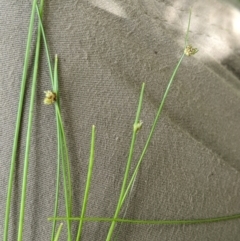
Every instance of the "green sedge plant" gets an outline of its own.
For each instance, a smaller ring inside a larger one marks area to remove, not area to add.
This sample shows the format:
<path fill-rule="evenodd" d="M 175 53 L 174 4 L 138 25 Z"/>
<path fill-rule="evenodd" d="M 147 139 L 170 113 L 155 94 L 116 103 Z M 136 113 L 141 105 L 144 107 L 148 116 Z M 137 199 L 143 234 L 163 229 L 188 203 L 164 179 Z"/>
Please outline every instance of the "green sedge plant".
<path fill-rule="evenodd" d="M 123 206 L 130 195 L 140 167 L 152 138 L 171 86 L 178 70 L 185 56 L 191 56 L 197 53 L 197 49 L 188 44 L 188 37 L 190 25 L 191 11 L 190 12 L 188 25 L 183 52 L 173 72 L 159 106 L 156 116 L 154 120 L 148 137 L 137 164 L 131 177 L 129 177 L 129 171 L 132 166 L 132 162 L 137 133 L 142 127 L 142 122 L 140 118 L 144 93 L 145 83 L 142 84 L 136 115 L 132 131 L 132 138 L 130 144 L 129 153 L 123 178 L 122 185 L 114 214 L 112 218 L 98 217 L 85 217 L 90 190 L 93 171 L 95 147 L 96 129 L 94 125 L 92 125 L 89 165 L 88 170 L 82 208 L 79 217 L 72 217 L 72 197 L 71 174 L 66 135 L 65 134 L 63 121 L 61 115 L 59 86 L 58 81 L 58 57 L 56 54 L 53 69 L 52 66 L 42 20 L 43 4 L 43 0 L 41 0 L 38 7 L 37 0 L 33 0 L 27 42 L 23 71 L 21 88 L 18 109 L 12 155 L 7 194 L 5 218 L 3 240 L 8 241 L 9 224 L 12 190 L 16 161 L 23 106 L 23 99 L 25 94 L 27 74 L 35 15 L 37 12 L 38 20 L 38 26 L 33 75 L 32 85 L 26 142 L 26 146 L 24 162 L 22 191 L 20 209 L 17 241 L 23 241 L 23 232 L 26 201 L 26 189 L 28 172 L 29 154 L 31 139 L 31 135 L 34 101 L 36 90 L 37 77 L 41 36 L 43 41 L 46 53 L 52 90 L 46 90 L 44 103 L 48 105 L 53 104 L 55 107 L 57 142 L 56 183 L 56 188 L 55 201 L 53 215 L 49 220 L 53 222 L 52 228 L 51 241 L 58 241 L 63 226 L 66 221 L 67 233 L 67 241 L 77 240 L 81 240 L 81 234 L 85 222 L 110 222 L 109 232 L 106 235 L 106 241 L 112 240 L 117 223 L 145 224 L 160 225 L 174 225 L 210 223 L 215 222 L 226 221 L 240 218 L 240 214 L 222 217 L 204 219 L 186 220 L 131 220 L 119 217 L 120 212 L 123 210 Z M 63 180 L 66 216 L 62 218 L 58 216 L 59 191 L 61 178 Z M 71 223 L 78 220 L 79 224 L 76 237 L 73 237 Z M 61 221 L 60 225 L 56 228 L 58 221 Z"/>

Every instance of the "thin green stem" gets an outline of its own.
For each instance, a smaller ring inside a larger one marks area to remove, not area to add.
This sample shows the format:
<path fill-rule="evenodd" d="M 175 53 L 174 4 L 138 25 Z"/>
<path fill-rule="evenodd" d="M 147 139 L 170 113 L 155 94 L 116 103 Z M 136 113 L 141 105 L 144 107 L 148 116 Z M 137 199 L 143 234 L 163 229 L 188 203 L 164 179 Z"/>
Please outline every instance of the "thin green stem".
<path fill-rule="evenodd" d="M 29 112 L 28 125 L 26 141 L 26 145 L 24 163 L 23 178 L 22 189 L 21 200 L 20 211 L 19 220 L 18 237 L 18 241 L 22 240 L 23 233 L 24 219 L 25 209 L 26 197 L 27 185 L 28 167 L 29 163 L 30 143 L 31 139 L 32 123 L 33 116 L 34 102 L 36 90 L 37 82 L 38 65 L 39 61 L 40 43 L 41 38 L 41 34 L 40 23 L 38 27 L 37 39 L 35 55 L 34 66 L 33 77 L 31 93 L 30 103 Z M 40 7 L 40 14 L 42 14 L 43 6 L 43 0 L 41 0 Z"/>
<path fill-rule="evenodd" d="M 122 205 L 136 177 L 140 166 L 147 150 L 150 142 L 152 138 L 156 125 L 158 121 L 164 105 L 166 99 L 171 86 L 175 76 L 183 59 L 184 55 L 185 57 L 184 51 L 182 55 L 180 58 L 180 59 L 177 64 L 169 81 L 168 85 L 161 102 L 156 116 L 155 118 L 150 132 L 146 143 L 138 162 L 131 179 L 130 181 L 123 197 L 121 205 Z M 188 35 L 190 27 L 191 16 L 192 12 L 190 8 L 189 18 L 188 21 L 188 25 L 186 34 L 185 39 L 185 45 L 184 49 L 185 49 L 188 43 Z"/>
<path fill-rule="evenodd" d="M 122 206 L 122 201 L 126 187 L 128 177 L 130 168 L 131 167 L 132 157 L 133 155 L 136 138 L 136 137 L 138 130 L 139 120 L 142 104 L 143 100 L 143 96 L 145 85 L 145 83 L 143 83 L 142 86 L 138 107 L 135 120 L 133 127 L 132 139 L 131 142 L 128 159 L 127 164 L 125 170 L 123 181 L 122 185 L 118 202 L 116 210 L 115 209 L 114 219 L 118 217 L 120 211 Z M 106 241 L 110 241 L 112 237 L 115 228 L 116 222 L 114 221 L 112 221 L 111 226 L 110 226 L 106 240 Z"/>
<path fill-rule="evenodd" d="M 21 86 L 20 95 L 18 106 L 18 110 L 14 136 L 12 154 L 10 169 L 8 185 L 7 198 L 6 203 L 5 220 L 4 229 L 3 240 L 5 241 L 9 240 L 8 239 L 9 219 L 10 215 L 11 200 L 12 194 L 13 183 L 15 168 L 17 154 L 19 135 L 21 122 L 23 105 L 23 99 L 24 101 L 26 83 L 28 66 L 30 51 L 34 22 L 35 12 L 35 7 L 37 3 L 37 0 L 34 0 L 33 2 L 28 33 L 26 48 L 22 78 Z"/>
<path fill-rule="evenodd" d="M 53 88 L 54 86 L 57 94 L 57 100 L 55 106 L 57 125 L 58 145 L 61 150 L 61 156 L 63 172 L 64 182 L 65 203 L 66 207 L 66 213 L 69 218 L 71 216 L 72 208 L 72 189 L 71 185 L 70 168 L 68 151 L 64 129 L 61 116 L 59 101 L 58 80 L 58 73 L 57 68 L 58 58 L 56 54 L 55 56 L 54 75 L 53 84 Z M 71 222 L 69 221 L 67 222 L 68 234 L 68 241 L 72 241 L 71 234 Z M 57 207 L 55 205 L 55 211 Z M 56 181 L 59 182 L 59 180 Z"/>
<path fill-rule="evenodd" d="M 57 102 L 55 105 L 56 116 L 57 122 L 57 126 L 59 133 L 59 134 L 61 149 L 63 174 L 64 178 L 64 184 L 65 200 L 67 216 L 71 216 L 72 208 L 72 191 L 71 182 L 70 167 L 68 151 L 66 143 L 66 139 L 63 125 L 61 115 L 59 99 L 59 90 L 58 85 L 57 70 L 55 67 L 54 72 L 54 77 L 53 77 L 51 64 L 49 52 L 45 34 L 38 8 L 36 7 L 37 12 L 39 17 L 39 21 L 41 26 L 41 29 L 47 57 L 50 75 L 53 90 L 57 95 Z M 69 221 L 67 225 L 68 229 L 68 240 L 71 241 L 71 224 Z M 57 62 L 57 56 L 56 54 L 55 59 Z M 66 162 L 63 161 L 66 160 Z"/>
<path fill-rule="evenodd" d="M 72 210 L 72 186 L 71 177 L 70 164 L 68 151 L 66 137 L 63 125 L 60 108 L 59 101 L 59 94 L 57 73 L 57 69 L 55 67 L 54 74 L 55 78 L 53 84 L 53 89 L 54 87 L 57 91 L 57 103 L 55 104 L 56 112 L 56 116 L 59 121 L 59 125 L 61 132 L 63 146 L 62 144 L 62 150 L 65 155 L 65 159 L 62 160 L 64 165 L 63 167 L 66 171 L 66 184 L 68 196 L 68 206 L 70 214 L 71 214 Z M 55 59 L 57 59 L 57 55 L 55 55 Z M 66 162 L 63 161 L 66 160 Z"/>
<path fill-rule="evenodd" d="M 136 167 L 128 185 L 123 197 L 121 201 L 121 205 L 122 205 L 127 195 L 138 172 L 138 170 L 141 164 L 147 150 L 152 137 L 158 121 L 164 105 L 166 99 L 173 81 L 179 67 L 185 55 L 183 54 L 177 64 L 177 65 L 174 70 L 172 75 L 165 92 L 161 102 L 158 110 L 154 121 L 150 132 L 147 140 Z"/>
<path fill-rule="evenodd" d="M 61 135 L 62 143 L 62 153 L 64 154 L 62 157 L 62 163 L 64 182 L 64 187 L 65 199 L 66 211 L 67 217 L 71 217 L 72 207 L 72 192 L 70 172 L 69 162 L 68 151 L 66 143 L 66 139 L 63 125 L 61 116 L 60 109 L 58 103 L 55 104 L 56 115 L 58 123 L 58 128 L 59 126 Z M 68 241 L 72 241 L 71 236 L 71 222 L 69 221 L 67 222 L 68 232 Z M 66 160 L 66 163 L 63 161 Z M 59 94 L 58 97 L 59 99 Z"/>
<path fill-rule="evenodd" d="M 93 124 L 92 129 L 91 142 L 89 166 L 88 169 L 87 179 L 85 191 L 83 203 L 81 214 L 81 219 L 80 219 L 78 231 L 76 241 L 79 241 L 81 236 L 82 229 L 84 220 L 83 219 L 85 216 L 88 199 L 91 182 L 92 175 L 93 169 L 94 160 L 95 144 L 95 127 Z"/>
<path fill-rule="evenodd" d="M 199 219 L 179 220 L 138 220 L 122 219 L 118 218 L 114 219 L 113 218 L 93 217 L 87 217 L 83 218 L 84 221 L 93 222 L 114 222 L 112 221 L 118 222 L 135 224 L 139 224 L 164 225 L 188 225 L 197 224 L 212 223 L 240 219 L 240 214 L 236 214 L 236 215 L 225 216 L 213 218 Z M 69 220 L 69 218 L 65 217 L 59 217 L 55 220 L 61 221 L 65 220 Z M 70 220 L 73 221 L 78 221 L 82 219 L 78 217 L 77 217 L 71 217 Z M 55 219 L 53 218 L 48 218 L 49 221 L 53 221 Z"/>
<path fill-rule="evenodd" d="M 58 148 L 58 152 L 57 156 L 58 156 L 57 160 L 57 164 L 56 183 L 56 191 L 54 213 L 54 217 L 56 217 L 57 216 L 58 208 L 59 190 L 60 182 L 60 173 L 61 157 L 63 153 L 62 152 L 62 143 L 61 132 L 58 120 L 56 117 L 57 128 L 57 132 Z M 57 73 L 58 59 L 56 54 L 55 58 L 54 69 L 54 84 L 56 88 L 56 93 L 58 93 L 58 71 Z M 56 219 L 53 223 L 52 231 L 52 235 L 51 239 L 52 241 L 56 239 L 55 237 L 54 239 L 55 234 L 56 224 Z M 58 97 L 57 99 L 57 103 L 59 104 Z M 55 109 L 56 115 L 57 118 L 57 112 Z"/>
<path fill-rule="evenodd" d="M 71 179 L 70 168 L 70 164 L 68 150 L 67 146 L 65 133 L 62 120 L 60 109 L 59 105 L 56 102 L 56 109 L 59 121 L 59 125 L 61 130 L 62 138 L 62 142 L 63 144 L 62 149 L 64 152 L 66 160 L 66 162 L 64 166 L 66 165 L 66 169 L 65 170 L 67 174 L 66 178 L 67 182 L 68 187 L 69 186 L 67 190 L 68 190 L 69 202 L 69 209 L 71 214 L 72 206 L 72 194 Z"/>
<path fill-rule="evenodd" d="M 166 99 L 168 95 L 170 88 L 177 72 L 183 59 L 185 55 L 183 51 L 182 57 L 181 55 L 180 59 L 177 64 L 170 79 L 167 87 L 161 102 L 156 116 L 154 121 L 150 132 L 146 143 L 139 160 L 137 165 L 131 178 L 129 183 L 122 200 L 121 205 L 123 205 L 125 199 L 137 175 L 139 168 L 147 150 L 152 137 L 157 123 L 159 119 L 161 113 Z M 185 50 L 187 43 L 188 45 L 188 35 L 190 27 L 191 13 L 191 9 L 190 9 L 188 25 L 187 30 L 185 37 Z"/>
<path fill-rule="evenodd" d="M 58 74 L 58 57 L 56 53 L 55 58 L 54 72 L 54 76 L 53 89 L 56 93 L 58 96 L 59 89 Z M 59 98 L 57 98 L 57 101 L 59 105 Z"/>
<path fill-rule="evenodd" d="M 62 229 L 63 223 L 61 223 L 57 231 L 56 235 L 54 239 L 54 241 L 58 241 L 60 236 L 61 231 Z"/>
<path fill-rule="evenodd" d="M 43 26 L 42 21 L 39 10 L 37 5 L 36 4 L 36 9 L 38 16 L 39 24 L 40 22 L 42 36 L 45 48 L 47 59 L 48 64 L 49 68 L 49 72 L 51 80 L 52 85 L 54 88 L 54 80 L 52 68 L 49 52 L 47 43 L 46 38 L 45 32 Z M 55 89 L 52 90 L 56 91 Z"/>
<path fill-rule="evenodd" d="M 130 197 L 133 190 L 134 184 L 136 180 L 136 178 L 133 183 L 129 192 L 127 203 L 125 205 L 124 212 L 121 219 L 125 219 L 125 217 L 127 213 L 128 208 L 130 201 Z M 115 233 L 114 241 L 118 240 L 117 239 L 117 237 L 121 229 L 121 225 L 124 223 L 120 223 L 120 225 L 118 229 L 116 235 Z M 123 204 L 124 203 L 120 204 L 123 205 Z M 120 207 L 123 208 L 123 206 Z"/>
<path fill-rule="evenodd" d="M 189 13 L 189 17 L 187 30 L 185 38 L 185 49 L 188 44 L 188 36 L 190 28 L 190 24 L 192 11 L 190 7 Z"/>

